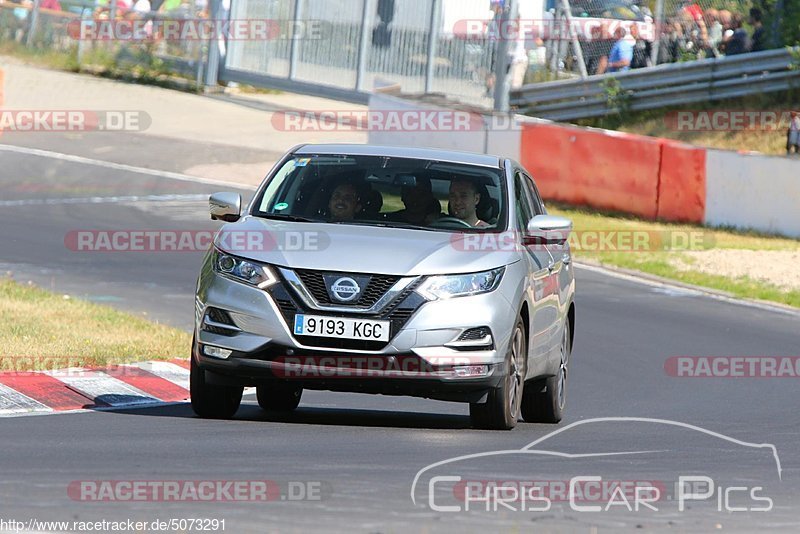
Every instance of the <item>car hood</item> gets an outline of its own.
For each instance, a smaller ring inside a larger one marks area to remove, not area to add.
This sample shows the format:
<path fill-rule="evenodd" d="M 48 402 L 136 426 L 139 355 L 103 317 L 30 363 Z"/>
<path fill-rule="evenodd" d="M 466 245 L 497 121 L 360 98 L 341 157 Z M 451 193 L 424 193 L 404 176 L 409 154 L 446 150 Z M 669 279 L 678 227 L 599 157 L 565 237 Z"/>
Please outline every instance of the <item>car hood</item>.
<path fill-rule="evenodd" d="M 393 275 L 424 275 L 479 272 L 511 264 L 518 260 L 517 252 L 510 250 L 475 251 L 473 246 L 465 246 L 464 239 L 476 240 L 476 234 L 465 234 L 393 228 L 339 224 L 286 222 L 246 216 L 238 222 L 224 225 L 215 238 L 215 246 L 224 252 L 264 263 L 295 269 L 304 269 L 359 273 L 375 273 Z"/>

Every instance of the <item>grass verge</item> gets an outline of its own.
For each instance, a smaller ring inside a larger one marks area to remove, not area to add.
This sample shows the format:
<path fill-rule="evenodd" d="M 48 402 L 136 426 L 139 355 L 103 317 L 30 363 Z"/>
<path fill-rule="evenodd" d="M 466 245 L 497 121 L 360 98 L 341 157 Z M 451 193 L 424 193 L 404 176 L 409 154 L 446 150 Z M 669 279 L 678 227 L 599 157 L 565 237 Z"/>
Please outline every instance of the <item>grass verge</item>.
<path fill-rule="evenodd" d="M 790 110 L 800 109 L 800 90 L 793 90 L 732 99 L 710 103 L 701 103 L 664 109 L 635 112 L 625 112 L 620 115 L 612 115 L 598 119 L 590 119 L 574 121 L 579 125 L 617 130 L 629 133 L 676 140 L 699 146 L 718 149 L 742 151 L 754 151 L 769 155 L 785 156 L 787 123 L 781 123 L 779 127 L 773 129 L 767 125 L 763 128 L 718 130 L 714 131 L 693 131 L 677 128 L 677 112 L 682 111 L 696 112 L 737 111 L 774 112 L 779 116 Z"/>
<path fill-rule="evenodd" d="M 87 50 L 79 63 L 76 46 L 63 50 L 51 49 L 29 48 L 15 42 L 1 42 L 0 47 L 0 56 L 7 56 L 34 65 L 51 69 L 92 75 L 98 77 L 142 85 L 149 85 L 192 93 L 196 93 L 201 90 L 196 84 L 195 76 L 180 73 L 172 70 L 170 65 L 146 49 L 139 48 L 124 58 L 105 48 L 100 47 Z"/>
<path fill-rule="evenodd" d="M 118 363 L 189 356 L 191 337 L 188 333 L 101 305 L 75 299 L 52 293 L 31 285 L 22 285 L 8 278 L 0 278 L 0 342 L 5 358 L 27 362 L 29 369 L 45 358 L 55 358 L 75 366 L 99 366 Z"/>
<path fill-rule="evenodd" d="M 737 297 L 771 301 L 800 308 L 800 293 L 795 266 L 785 265 L 787 273 L 795 272 L 795 280 L 780 280 L 793 283 L 793 287 L 760 279 L 730 274 L 722 265 L 714 272 L 698 267 L 697 255 L 712 251 L 729 251 L 729 255 L 735 259 L 738 251 L 754 251 L 760 255 L 778 251 L 793 252 L 800 251 L 800 241 L 750 232 L 746 232 L 692 225 L 645 221 L 626 215 L 553 204 L 547 211 L 552 214 L 565 216 L 573 220 L 575 232 L 571 239 L 574 258 L 590 263 L 633 270 L 729 293 Z M 642 233 L 655 245 L 637 248 L 615 238 L 611 240 L 612 247 L 596 245 L 596 235 L 608 235 L 613 231 L 630 238 L 631 233 Z M 583 235 L 590 238 L 581 243 Z"/>

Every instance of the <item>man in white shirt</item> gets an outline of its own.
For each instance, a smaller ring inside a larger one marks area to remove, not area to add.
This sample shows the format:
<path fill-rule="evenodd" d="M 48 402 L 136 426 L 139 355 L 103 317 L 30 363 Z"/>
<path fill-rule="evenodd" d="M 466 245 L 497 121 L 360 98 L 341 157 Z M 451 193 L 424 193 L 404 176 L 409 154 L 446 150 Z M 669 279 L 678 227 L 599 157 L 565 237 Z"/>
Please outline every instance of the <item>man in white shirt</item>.
<path fill-rule="evenodd" d="M 524 79 L 529 65 L 529 60 L 526 48 L 526 42 L 524 28 L 518 19 L 518 34 L 515 40 L 511 45 L 511 68 L 510 72 L 512 89 L 518 89 L 522 87 L 524 83 Z"/>

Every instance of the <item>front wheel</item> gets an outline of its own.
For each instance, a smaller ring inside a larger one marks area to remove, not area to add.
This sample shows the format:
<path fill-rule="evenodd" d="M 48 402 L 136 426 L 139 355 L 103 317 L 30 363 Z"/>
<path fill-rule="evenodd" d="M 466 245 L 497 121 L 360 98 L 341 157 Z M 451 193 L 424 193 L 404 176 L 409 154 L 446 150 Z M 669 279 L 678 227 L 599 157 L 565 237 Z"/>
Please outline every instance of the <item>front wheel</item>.
<path fill-rule="evenodd" d="M 524 421 L 533 423 L 559 423 L 563 416 L 566 398 L 566 387 L 568 372 L 568 368 L 571 352 L 570 322 L 566 320 L 561 345 L 561 356 L 558 374 L 532 383 L 526 388 L 523 396 L 521 410 Z"/>
<path fill-rule="evenodd" d="M 190 370 L 190 386 L 191 406 L 196 415 L 203 418 L 226 419 L 231 419 L 240 406 L 243 393 L 243 387 L 209 385 L 205 379 L 205 372 L 199 368 L 193 355 L 191 359 Z"/>
<path fill-rule="evenodd" d="M 505 360 L 505 374 L 501 385 L 489 392 L 487 402 L 483 404 L 470 403 L 470 414 L 472 425 L 476 428 L 482 429 L 509 430 L 516 426 L 520 411 L 520 405 L 523 394 L 524 381 L 527 358 L 527 346 L 524 326 L 520 317 L 515 326 Z"/>

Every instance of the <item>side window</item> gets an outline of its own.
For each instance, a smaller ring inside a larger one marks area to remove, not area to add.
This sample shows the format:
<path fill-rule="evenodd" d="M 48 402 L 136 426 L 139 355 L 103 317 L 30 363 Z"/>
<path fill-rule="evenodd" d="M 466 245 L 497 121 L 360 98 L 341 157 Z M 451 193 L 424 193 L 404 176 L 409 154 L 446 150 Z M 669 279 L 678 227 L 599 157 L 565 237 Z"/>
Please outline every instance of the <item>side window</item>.
<path fill-rule="evenodd" d="M 546 214 L 543 202 L 536 186 L 534 182 L 527 174 L 523 174 L 524 179 L 529 191 L 533 204 L 536 215 L 542 215 Z"/>
<path fill-rule="evenodd" d="M 517 222 L 517 226 L 519 230 L 524 232 L 527 227 L 529 221 L 533 218 L 536 213 L 532 205 L 526 185 L 526 179 L 518 170 L 515 174 L 515 203 Z"/>

